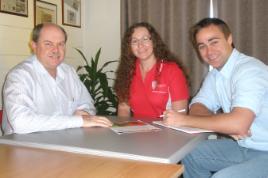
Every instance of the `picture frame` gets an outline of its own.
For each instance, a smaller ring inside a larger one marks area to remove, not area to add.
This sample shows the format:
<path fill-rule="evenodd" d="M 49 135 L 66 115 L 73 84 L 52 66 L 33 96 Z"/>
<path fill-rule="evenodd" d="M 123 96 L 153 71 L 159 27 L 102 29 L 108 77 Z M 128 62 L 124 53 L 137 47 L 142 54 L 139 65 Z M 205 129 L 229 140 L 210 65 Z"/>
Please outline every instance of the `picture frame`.
<path fill-rule="evenodd" d="M 81 0 L 62 0 L 62 24 L 65 25 L 76 27 L 82 28 L 81 27 Z"/>
<path fill-rule="evenodd" d="M 34 3 L 34 25 L 36 26 L 38 24 L 47 22 L 52 23 L 58 24 L 57 23 L 57 6 L 58 5 L 47 2 L 39 0 L 35 0 Z"/>
<path fill-rule="evenodd" d="M 21 16 L 28 17 L 28 0 L 0 0 L 0 12 L 4 13 L 8 13 L 9 14 Z"/>

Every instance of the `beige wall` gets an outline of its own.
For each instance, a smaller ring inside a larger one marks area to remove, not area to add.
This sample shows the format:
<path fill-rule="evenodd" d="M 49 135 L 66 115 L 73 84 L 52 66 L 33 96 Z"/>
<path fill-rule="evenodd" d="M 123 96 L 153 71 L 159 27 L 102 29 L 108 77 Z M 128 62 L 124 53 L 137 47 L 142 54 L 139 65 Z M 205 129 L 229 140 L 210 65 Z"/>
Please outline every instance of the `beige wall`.
<path fill-rule="evenodd" d="M 87 10 L 85 14 L 86 15 L 85 22 L 85 32 L 84 51 L 87 57 L 94 56 L 98 49 L 102 47 L 102 51 L 100 61 L 100 65 L 107 61 L 112 60 L 116 60 L 119 58 L 120 50 L 120 0 L 87 0 L 86 3 Z M 115 70 L 118 64 L 114 63 L 112 66 L 108 66 Z"/>
<path fill-rule="evenodd" d="M 77 28 L 63 25 L 68 34 L 67 50 L 66 57 L 66 62 L 75 67 L 77 67 L 82 61 L 78 53 L 73 48 L 79 48 L 85 51 L 86 56 L 90 56 L 94 54 L 100 46 L 103 50 L 102 57 L 100 62 L 102 63 L 108 60 L 117 59 L 119 55 L 120 43 L 120 0 L 81 0 L 82 6 L 82 28 Z M 2 13 L 0 13 L 0 87 L 2 88 L 6 74 L 13 67 L 31 54 L 28 45 L 31 31 L 33 27 L 33 0 L 28 0 L 28 17 L 24 17 Z M 57 23 L 62 25 L 61 5 L 61 0 L 43 0 L 57 5 Z M 117 66 L 112 66 L 114 70 Z M 0 109 L 2 105 L 0 102 Z"/>

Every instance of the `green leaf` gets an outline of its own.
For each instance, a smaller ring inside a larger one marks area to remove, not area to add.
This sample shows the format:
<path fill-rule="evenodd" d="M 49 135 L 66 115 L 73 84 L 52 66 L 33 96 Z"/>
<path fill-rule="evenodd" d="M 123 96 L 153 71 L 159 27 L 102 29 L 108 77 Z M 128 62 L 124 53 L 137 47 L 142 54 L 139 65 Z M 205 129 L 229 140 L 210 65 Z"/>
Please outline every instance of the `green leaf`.
<path fill-rule="evenodd" d="M 82 57 L 86 64 L 87 65 L 89 65 L 87 60 L 83 53 L 80 49 L 76 48 L 75 48 L 79 53 Z"/>
<path fill-rule="evenodd" d="M 98 70 L 101 71 L 107 66 L 112 63 L 117 62 L 119 61 L 116 60 L 112 60 L 114 61 L 109 61 L 103 64 L 103 66 Z"/>
<path fill-rule="evenodd" d="M 114 60 L 106 62 L 98 69 L 98 65 L 100 57 L 101 52 L 101 48 L 99 49 L 94 57 L 95 58 L 91 57 L 90 64 L 88 61 L 82 51 L 76 48 L 75 48 L 82 57 L 86 64 L 82 66 L 78 66 L 77 71 L 78 72 L 79 70 L 79 74 L 80 79 L 84 84 L 88 90 L 94 100 L 94 104 L 96 108 L 98 116 L 99 115 L 116 115 L 116 110 L 118 102 L 117 98 L 112 88 L 109 84 L 108 80 L 110 80 L 114 81 L 114 79 L 112 78 L 108 78 L 106 74 L 109 73 L 113 73 L 115 72 L 111 70 L 109 71 L 104 71 L 104 68 L 111 64 L 111 63 L 118 62 L 117 60 Z"/>

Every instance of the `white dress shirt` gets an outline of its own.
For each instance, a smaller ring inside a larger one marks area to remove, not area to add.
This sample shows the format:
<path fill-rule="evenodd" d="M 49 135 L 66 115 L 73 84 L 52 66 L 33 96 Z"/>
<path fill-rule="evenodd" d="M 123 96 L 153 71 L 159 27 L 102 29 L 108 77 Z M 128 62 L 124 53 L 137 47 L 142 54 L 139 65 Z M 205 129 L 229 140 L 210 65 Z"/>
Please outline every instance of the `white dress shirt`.
<path fill-rule="evenodd" d="M 96 113 L 92 98 L 72 67 L 63 63 L 57 67 L 57 74 L 56 79 L 52 77 L 37 59 L 35 55 L 18 65 L 8 73 L 4 86 L 3 93 L 4 104 L 3 121 L 3 128 L 4 134 L 19 133 L 29 133 L 39 131 L 58 130 L 68 128 L 81 127 L 83 123 L 82 117 L 73 115 L 76 110 L 83 110 L 93 115 Z"/>

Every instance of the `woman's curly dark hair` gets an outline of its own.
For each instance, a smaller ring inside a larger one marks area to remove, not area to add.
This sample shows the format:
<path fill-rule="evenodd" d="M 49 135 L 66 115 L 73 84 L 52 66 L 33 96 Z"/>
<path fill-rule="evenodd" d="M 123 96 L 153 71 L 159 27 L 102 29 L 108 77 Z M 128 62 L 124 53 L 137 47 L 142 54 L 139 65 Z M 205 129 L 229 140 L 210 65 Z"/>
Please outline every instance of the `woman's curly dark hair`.
<path fill-rule="evenodd" d="M 151 36 L 151 38 L 153 45 L 153 52 L 157 60 L 171 61 L 177 63 L 180 68 L 184 71 L 184 68 L 178 58 L 169 51 L 167 46 L 165 45 L 160 36 L 154 28 L 153 26 L 146 22 L 139 22 L 141 23 L 136 23 L 129 27 L 126 31 L 123 37 L 121 44 L 121 53 L 119 66 L 116 73 L 116 76 L 114 88 L 118 98 L 119 102 L 127 102 L 129 98 L 129 91 L 136 65 L 135 66 L 136 56 L 132 53 L 131 46 L 131 38 L 133 33 L 136 28 L 142 27 L 146 28 Z M 186 75 L 185 71 L 184 74 Z"/>

